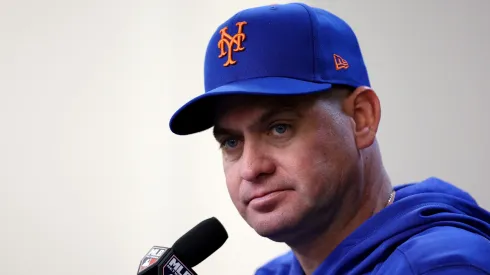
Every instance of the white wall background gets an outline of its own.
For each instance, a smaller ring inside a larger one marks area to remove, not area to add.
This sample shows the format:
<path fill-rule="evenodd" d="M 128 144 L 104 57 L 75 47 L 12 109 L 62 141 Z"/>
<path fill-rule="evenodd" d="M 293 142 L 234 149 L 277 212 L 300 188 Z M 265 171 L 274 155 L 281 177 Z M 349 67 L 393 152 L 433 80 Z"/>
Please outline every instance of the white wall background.
<path fill-rule="evenodd" d="M 140 258 L 154 245 L 171 245 L 181 235 L 200 221 L 211 216 L 219 217 L 231 236 L 223 247 L 195 269 L 199 274 L 252 274 L 256 267 L 286 250 L 284 246 L 258 237 L 241 219 L 228 198 L 222 173 L 220 154 L 209 132 L 187 137 L 173 136 L 168 129 L 168 120 L 175 109 L 191 97 L 203 92 L 202 64 L 208 39 L 218 25 L 240 9 L 270 3 L 270 1 L 177 1 L 79 0 L 11 1 L 3 0 L 0 4 L 0 257 L 1 274 L 13 275 L 42 274 L 60 275 L 65 274 L 135 274 Z M 436 175 L 448 180 L 472 193 L 483 206 L 490 208 L 488 173 L 488 156 L 490 152 L 490 93 L 488 84 L 490 57 L 490 2 L 486 0 L 456 1 L 312 1 L 310 3 L 329 9 L 347 20 L 358 34 L 374 86 L 382 101 L 383 115 L 379 136 L 386 164 L 395 185 Z"/>

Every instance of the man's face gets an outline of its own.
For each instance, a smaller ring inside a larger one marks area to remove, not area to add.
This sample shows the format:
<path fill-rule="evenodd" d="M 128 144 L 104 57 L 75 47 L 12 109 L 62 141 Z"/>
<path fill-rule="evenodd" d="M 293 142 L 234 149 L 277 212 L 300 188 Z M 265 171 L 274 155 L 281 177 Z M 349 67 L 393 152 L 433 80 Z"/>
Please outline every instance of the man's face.
<path fill-rule="evenodd" d="M 223 157 L 223 164 L 227 187 L 231 198 L 238 211 L 248 224 L 261 235 L 279 241 L 286 241 L 300 231 L 319 230 L 321 226 L 331 223 L 345 204 L 345 199 L 351 188 L 348 183 L 356 180 L 359 175 L 358 153 L 350 120 L 342 111 L 339 102 L 329 102 L 313 96 L 281 97 L 244 97 L 232 97 L 222 102 L 224 107 L 214 129 L 216 138 L 221 145 Z"/>

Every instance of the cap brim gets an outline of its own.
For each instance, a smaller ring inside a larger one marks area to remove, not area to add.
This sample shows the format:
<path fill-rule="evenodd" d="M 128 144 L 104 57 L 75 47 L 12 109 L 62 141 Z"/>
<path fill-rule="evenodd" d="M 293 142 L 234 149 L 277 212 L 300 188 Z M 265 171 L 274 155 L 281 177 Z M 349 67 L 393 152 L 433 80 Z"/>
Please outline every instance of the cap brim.
<path fill-rule="evenodd" d="M 203 131 L 213 127 L 215 119 L 215 113 L 216 105 L 220 98 L 224 96 L 231 95 L 247 94 L 252 95 L 297 95 L 313 93 L 326 90 L 333 86 L 329 83 L 318 83 L 289 78 L 279 77 L 269 77 L 265 78 L 258 78 L 239 81 L 224 85 L 210 91 L 194 98 L 177 110 L 171 118 L 169 125 L 172 132 L 178 135 L 187 135 Z"/>

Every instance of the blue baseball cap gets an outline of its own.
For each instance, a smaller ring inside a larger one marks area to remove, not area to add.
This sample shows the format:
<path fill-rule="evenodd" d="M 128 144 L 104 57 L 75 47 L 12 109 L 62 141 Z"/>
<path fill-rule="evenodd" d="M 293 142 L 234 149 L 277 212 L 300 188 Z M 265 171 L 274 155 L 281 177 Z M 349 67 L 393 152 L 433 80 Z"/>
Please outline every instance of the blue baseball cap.
<path fill-rule="evenodd" d="M 330 12 L 301 3 L 288 3 L 290 4 L 270 5 L 246 9 L 237 13 L 217 28 L 210 40 L 206 51 L 204 67 L 204 93 L 190 100 L 176 111 L 171 118 L 169 125 L 172 132 L 179 135 L 188 135 L 206 130 L 214 126 L 217 103 L 222 96 L 239 94 L 262 95 L 295 95 L 324 92 L 331 88 L 334 83 L 355 87 L 366 86 L 370 87 L 370 82 L 356 35 L 346 22 Z"/>

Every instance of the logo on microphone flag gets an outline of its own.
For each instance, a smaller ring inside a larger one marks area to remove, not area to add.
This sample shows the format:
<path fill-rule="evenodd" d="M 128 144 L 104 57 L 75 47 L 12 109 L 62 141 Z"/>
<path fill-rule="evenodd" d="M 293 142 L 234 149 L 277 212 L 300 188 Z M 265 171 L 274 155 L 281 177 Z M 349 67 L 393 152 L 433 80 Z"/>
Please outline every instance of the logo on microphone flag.
<path fill-rule="evenodd" d="M 158 261 L 162 256 L 168 248 L 164 247 L 155 246 L 150 249 L 150 250 L 141 261 L 138 273 L 140 273 L 153 265 L 158 262 Z"/>

